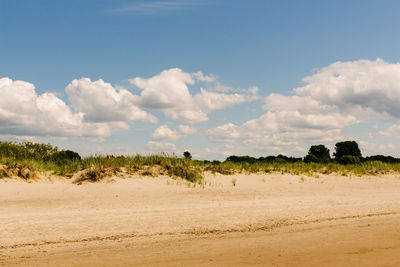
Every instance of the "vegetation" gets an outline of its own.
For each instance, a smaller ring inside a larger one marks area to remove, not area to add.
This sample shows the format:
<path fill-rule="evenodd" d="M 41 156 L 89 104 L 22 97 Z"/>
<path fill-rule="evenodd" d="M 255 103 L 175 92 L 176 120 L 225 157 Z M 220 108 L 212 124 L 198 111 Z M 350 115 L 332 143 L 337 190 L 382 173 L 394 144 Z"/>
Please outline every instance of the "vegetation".
<path fill-rule="evenodd" d="M 329 149 L 327 148 L 323 145 L 315 145 L 311 146 L 306 157 L 305 156 L 304 161 L 308 163 L 311 162 L 327 163 L 331 161 L 331 158 L 329 153 Z"/>
<path fill-rule="evenodd" d="M 185 151 L 183 154 L 183 156 L 187 159 L 192 159 L 191 153 L 189 151 Z"/>
<path fill-rule="evenodd" d="M 359 148 L 357 143 L 354 141 L 343 141 L 345 142 L 340 142 L 336 143 L 335 148 L 334 156 L 337 161 L 340 161 L 342 157 L 347 156 L 352 156 L 360 159 L 362 157 L 361 152 Z"/>
<path fill-rule="evenodd" d="M 304 159 L 300 158 L 288 157 L 283 155 L 254 158 L 249 156 L 230 156 L 224 161 L 192 160 L 190 152 L 186 151 L 181 158 L 164 154 L 145 156 L 140 155 L 126 156 L 106 156 L 100 155 L 81 157 L 78 153 L 68 150 L 61 150 L 48 144 L 0 142 L 0 178 L 18 176 L 27 179 L 33 179 L 41 172 L 49 172 L 53 174 L 74 177 L 76 183 L 101 181 L 104 177 L 130 175 L 136 173 L 140 175 L 149 176 L 165 175 L 182 178 L 192 183 L 202 183 L 204 172 L 218 173 L 228 175 L 242 172 L 249 173 L 287 173 L 297 175 L 306 175 L 316 177 L 320 174 L 334 173 L 340 175 L 375 175 L 389 173 L 400 173 L 400 159 L 389 156 L 377 155 L 363 158 L 356 142 L 352 141 L 338 142 L 335 147 L 334 160 L 330 157 L 328 148 L 322 145 L 312 145 Z"/>

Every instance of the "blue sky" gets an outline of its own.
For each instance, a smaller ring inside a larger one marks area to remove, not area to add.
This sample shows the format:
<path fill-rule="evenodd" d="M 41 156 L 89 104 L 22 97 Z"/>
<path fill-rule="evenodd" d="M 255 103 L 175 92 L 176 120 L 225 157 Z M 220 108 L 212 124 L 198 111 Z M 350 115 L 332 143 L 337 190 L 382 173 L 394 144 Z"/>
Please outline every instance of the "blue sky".
<path fill-rule="evenodd" d="M 60 1 L 0 0 L 0 80 L 0 91 L 4 97 L 0 102 L 0 135 L 2 140 L 32 140 L 52 143 L 62 147 L 75 149 L 83 154 L 104 153 L 155 153 L 161 151 L 180 154 L 188 148 L 198 158 L 224 158 L 230 154 L 248 154 L 258 156 L 282 153 L 303 157 L 310 144 L 321 143 L 331 147 L 339 140 L 354 139 L 361 142 L 364 154 L 384 153 L 399 156 L 399 123 L 400 113 L 395 104 L 400 98 L 400 52 L 399 18 L 400 3 L 396 1 L 187 1 L 180 0 L 162 1 L 120 1 L 102 0 Z"/>

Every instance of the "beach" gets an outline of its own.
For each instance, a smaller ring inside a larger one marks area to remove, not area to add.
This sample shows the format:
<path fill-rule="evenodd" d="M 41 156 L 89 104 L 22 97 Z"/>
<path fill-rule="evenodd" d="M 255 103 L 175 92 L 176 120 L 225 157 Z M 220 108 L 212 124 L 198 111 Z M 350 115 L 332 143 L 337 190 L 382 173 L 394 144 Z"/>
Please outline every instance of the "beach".
<path fill-rule="evenodd" d="M 244 266 L 248 265 L 273 266 L 400 266 L 400 175 L 362 176 L 316 175 L 312 177 L 273 173 L 269 174 L 239 174 L 227 176 L 207 173 L 203 185 L 197 185 L 165 176 L 153 177 L 134 176 L 127 178 L 110 177 L 98 183 L 73 184 L 69 179 L 56 177 L 29 182 L 13 179 L 0 180 L 0 265 L 7 266 L 220 266 Z"/>

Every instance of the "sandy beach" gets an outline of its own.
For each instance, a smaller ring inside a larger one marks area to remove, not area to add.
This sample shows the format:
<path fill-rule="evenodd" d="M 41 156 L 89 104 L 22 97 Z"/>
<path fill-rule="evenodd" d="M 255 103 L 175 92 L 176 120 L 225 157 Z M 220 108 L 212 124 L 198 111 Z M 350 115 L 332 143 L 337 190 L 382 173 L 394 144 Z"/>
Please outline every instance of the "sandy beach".
<path fill-rule="evenodd" d="M 400 175 L 366 177 L 323 175 L 312 177 L 275 174 L 261 175 L 248 175 L 242 174 L 230 176 L 206 174 L 206 185 L 193 185 L 181 180 L 175 180 L 168 177 L 153 177 L 109 178 L 102 182 L 79 185 L 72 184 L 70 180 L 56 178 L 28 183 L 23 181 L 7 179 L 0 181 L 0 266 L 146 266 L 150 265 L 169 266 L 236 266 L 241 265 L 278 266 L 400 266 Z"/>

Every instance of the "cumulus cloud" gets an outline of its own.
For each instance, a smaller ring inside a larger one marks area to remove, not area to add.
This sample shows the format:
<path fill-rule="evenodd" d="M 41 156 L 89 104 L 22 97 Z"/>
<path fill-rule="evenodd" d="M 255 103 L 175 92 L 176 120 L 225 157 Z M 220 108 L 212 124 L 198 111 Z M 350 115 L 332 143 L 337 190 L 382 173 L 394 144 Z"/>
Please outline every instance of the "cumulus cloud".
<path fill-rule="evenodd" d="M 379 130 L 378 135 L 384 136 L 388 136 L 387 137 L 400 134 L 400 124 L 394 124 L 396 125 L 392 125 L 389 127 L 384 131 L 380 131 Z"/>
<path fill-rule="evenodd" d="M 224 94 L 212 92 L 202 89 L 196 94 L 191 93 L 188 86 L 194 86 L 196 81 L 209 82 L 215 82 L 215 76 L 207 76 L 200 72 L 190 74 L 185 72 L 178 68 L 173 69 L 165 70 L 157 75 L 147 79 L 138 77 L 128 80 L 131 84 L 142 90 L 140 96 L 135 97 L 135 103 L 139 106 L 143 108 L 158 110 L 163 111 L 165 115 L 170 117 L 175 120 L 179 120 L 185 123 L 193 124 L 203 122 L 208 120 L 208 114 L 213 111 L 218 109 L 222 109 L 248 101 L 252 101 L 258 98 L 253 94 Z"/>
<path fill-rule="evenodd" d="M 245 144 L 250 144 L 258 148 L 280 146 L 297 146 L 301 143 L 332 142 L 342 139 L 341 130 L 346 127 L 365 121 L 370 118 L 383 119 L 396 122 L 400 119 L 400 105 L 398 105 L 400 98 L 400 64 L 392 64 L 378 59 L 374 61 L 362 60 L 351 62 L 337 62 L 319 70 L 314 74 L 303 79 L 306 85 L 293 89 L 294 95 L 271 94 L 265 98 L 263 108 L 267 111 L 258 118 L 252 119 L 241 125 L 227 124 L 208 130 L 209 139 L 216 142 L 232 142 L 240 138 Z M 384 131 L 379 132 L 380 135 L 390 136 L 397 130 L 399 126 L 395 125 Z"/>
<path fill-rule="evenodd" d="M 184 135 L 192 135 L 196 133 L 197 133 L 197 129 L 193 127 L 184 125 L 180 125 L 179 127 L 179 131 Z"/>
<path fill-rule="evenodd" d="M 337 107 L 347 112 L 354 112 L 361 117 L 364 115 L 370 116 L 371 112 L 376 116 L 381 117 L 385 115 L 393 118 L 400 119 L 400 105 L 398 105 L 400 98 L 400 63 L 392 64 L 378 59 L 374 61 L 364 60 L 349 62 L 336 62 L 327 67 L 321 69 L 314 74 L 303 79 L 308 85 L 293 89 L 297 94 L 303 96 L 308 96 L 321 103 Z"/>
<path fill-rule="evenodd" d="M 143 109 L 161 111 L 167 116 L 173 119 L 192 124 L 207 121 L 209 113 L 215 110 L 225 108 L 245 102 L 254 100 L 257 96 L 253 94 L 232 94 L 209 92 L 203 89 L 197 93 L 191 92 L 189 88 L 197 83 L 216 83 L 216 77 L 212 75 L 206 75 L 201 72 L 187 73 L 177 68 L 173 68 L 147 79 L 137 77 L 128 81 L 142 90 L 139 95 L 121 87 L 115 87 L 101 79 L 93 81 L 89 78 L 74 79 L 65 88 L 71 106 L 52 93 L 37 94 L 34 85 L 28 82 L 16 81 L 6 78 L 0 79 L 0 88 L 2 96 L 0 100 L 0 134 L 22 136 L 45 136 L 61 138 L 73 136 L 79 136 L 98 141 L 111 134 L 111 128 L 130 129 L 130 122 L 139 121 L 153 123 L 157 122 L 157 118 Z M 176 140 L 181 137 L 195 133 L 196 129 L 189 126 L 181 126 L 178 131 L 172 130 L 164 125 L 157 129 L 153 135 L 154 139 Z"/>
<path fill-rule="evenodd" d="M 159 74 L 148 79 L 137 77 L 129 80 L 130 83 L 143 90 L 141 93 L 140 98 L 137 99 L 137 103 L 144 107 L 154 109 L 183 108 L 181 109 L 187 108 L 187 104 L 191 104 L 192 98 L 187 84 L 193 85 L 195 82 L 190 73 L 186 73 L 177 68 L 172 68 L 174 69 L 164 70 Z"/>
<path fill-rule="evenodd" d="M 195 134 L 198 130 L 196 128 L 184 125 L 181 125 L 178 127 L 179 131 L 170 129 L 167 125 L 161 125 L 153 132 L 152 136 L 151 136 L 153 140 L 177 140 L 182 138 L 186 136 Z"/>
<path fill-rule="evenodd" d="M 142 121 L 155 123 L 158 119 L 139 108 L 135 103 L 136 96 L 124 89 L 116 90 L 110 83 L 106 83 L 101 79 L 92 82 L 90 78 L 74 79 L 66 88 L 69 99 L 75 109 L 83 113 L 84 113 L 85 120 L 96 122 L 119 122 L 134 121 L 138 120 Z M 123 125 L 125 129 L 127 124 Z"/>
<path fill-rule="evenodd" d="M 229 123 L 224 125 L 213 128 L 208 130 L 208 135 L 211 141 L 220 142 L 225 142 L 230 143 L 241 137 L 240 127 L 232 123 Z"/>
<path fill-rule="evenodd" d="M 106 123 L 89 122 L 85 122 L 83 118 L 84 114 L 81 112 L 74 113 L 64 102 L 52 93 L 46 93 L 39 95 L 36 93 L 34 85 L 28 82 L 22 81 L 14 81 L 8 78 L 0 78 L 0 111 L 0 133 L 23 136 L 65 136 L 98 137 L 103 138 L 110 135 L 110 128 Z"/>
<path fill-rule="evenodd" d="M 210 112 L 215 110 L 222 109 L 246 102 L 255 100 L 259 97 L 255 96 L 251 96 L 240 94 L 229 94 L 210 92 L 200 88 L 200 93 L 195 95 L 194 99 L 198 106 L 203 110 L 207 112 Z"/>
<path fill-rule="evenodd" d="M 177 132 L 173 130 L 172 130 L 166 125 L 162 125 L 156 129 L 152 135 L 152 138 L 156 140 L 176 140 L 181 138 L 181 135 Z"/>

